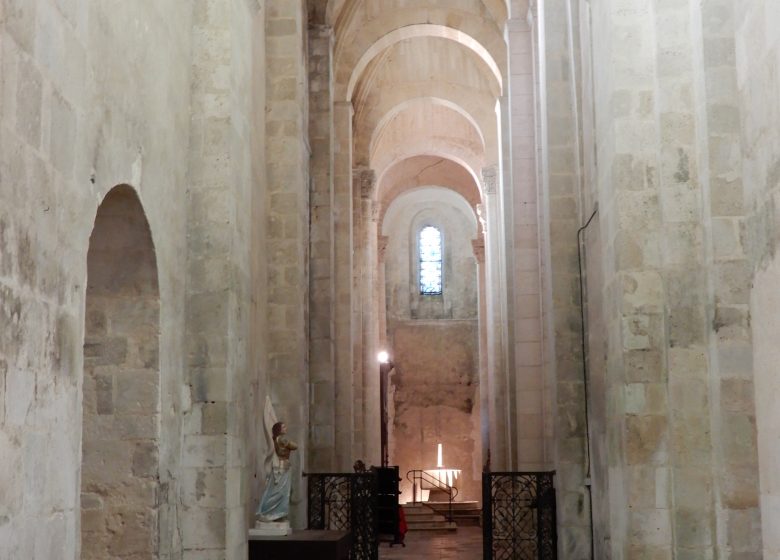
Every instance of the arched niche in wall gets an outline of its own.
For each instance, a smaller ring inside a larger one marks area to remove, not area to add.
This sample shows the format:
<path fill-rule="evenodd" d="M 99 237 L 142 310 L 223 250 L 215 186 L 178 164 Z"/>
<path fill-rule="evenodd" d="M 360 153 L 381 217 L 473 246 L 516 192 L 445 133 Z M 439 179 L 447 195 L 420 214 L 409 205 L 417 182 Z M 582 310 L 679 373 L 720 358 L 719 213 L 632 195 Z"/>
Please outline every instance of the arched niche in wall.
<path fill-rule="evenodd" d="M 159 296 L 156 257 L 150 229 L 139 198 L 131 187 L 122 185 L 111 190 L 99 206 L 89 244 L 87 260 L 86 316 L 84 351 L 83 414 L 81 485 L 81 559 L 88 560 L 155 558 L 159 556 L 158 520 L 160 391 L 159 348 Z"/>

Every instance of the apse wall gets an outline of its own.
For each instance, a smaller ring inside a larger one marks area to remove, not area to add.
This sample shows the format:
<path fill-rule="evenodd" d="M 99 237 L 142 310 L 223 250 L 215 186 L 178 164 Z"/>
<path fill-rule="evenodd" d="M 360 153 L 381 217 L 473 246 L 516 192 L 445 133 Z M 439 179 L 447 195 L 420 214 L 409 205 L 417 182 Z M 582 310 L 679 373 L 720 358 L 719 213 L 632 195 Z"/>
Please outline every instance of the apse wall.
<path fill-rule="evenodd" d="M 437 443 L 443 443 L 445 467 L 463 469 L 462 477 L 457 485 L 460 491 L 459 499 L 480 500 L 481 444 L 479 425 L 480 416 L 476 262 L 473 254 L 471 240 L 477 236 L 474 217 L 464 199 L 456 205 L 446 199 L 460 199 L 455 195 L 442 198 L 443 189 L 430 192 L 427 199 L 420 191 L 401 197 L 389 208 L 383 233 L 389 237 L 385 265 L 388 345 L 396 367 L 391 380 L 390 461 L 401 468 L 403 497 L 411 500 L 411 486 L 405 479 L 406 472 L 412 469 L 431 469 L 437 466 Z M 443 257 L 443 276 L 442 295 L 420 295 L 417 249 L 420 229 L 428 226 L 438 227 L 442 235 Z"/>

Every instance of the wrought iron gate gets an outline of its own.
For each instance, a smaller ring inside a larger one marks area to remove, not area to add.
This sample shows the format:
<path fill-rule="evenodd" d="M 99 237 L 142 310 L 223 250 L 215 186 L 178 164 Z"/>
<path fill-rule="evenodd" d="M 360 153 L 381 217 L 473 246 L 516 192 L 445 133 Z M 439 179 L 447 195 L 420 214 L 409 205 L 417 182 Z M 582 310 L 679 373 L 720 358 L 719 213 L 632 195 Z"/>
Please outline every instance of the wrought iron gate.
<path fill-rule="evenodd" d="M 484 472 L 483 477 L 483 560 L 557 560 L 556 506 L 553 472 L 524 473 L 518 472 Z"/>
<path fill-rule="evenodd" d="M 337 473 L 307 474 L 308 480 L 308 528 L 320 530 L 352 531 L 352 543 L 351 560 L 378 560 L 377 511 L 377 478 L 374 472 L 364 473 Z"/>

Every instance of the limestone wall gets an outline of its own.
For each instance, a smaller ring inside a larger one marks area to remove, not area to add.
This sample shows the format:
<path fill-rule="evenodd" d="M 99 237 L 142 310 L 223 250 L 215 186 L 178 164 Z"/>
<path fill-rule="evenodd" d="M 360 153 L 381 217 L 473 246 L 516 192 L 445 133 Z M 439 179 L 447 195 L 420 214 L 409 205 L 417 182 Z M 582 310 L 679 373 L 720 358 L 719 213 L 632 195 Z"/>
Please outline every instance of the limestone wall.
<path fill-rule="evenodd" d="M 747 323 L 752 328 L 753 340 L 752 358 L 760 483 L 761 522 L 763 541 L 763 559 L 780 559 L 780 536 L 777 530 L 780 519 L 780 447 L 777 436 L 779 420 L 777 404 L 780 392 L 777 373 L 778 293 L 780 274 L 776 252 L 778 241 L 778 189 L 780 185 L 780 109 L 777 102 L 780 83 L 780 45 L 776 30 L 780 20 L 780 6 L 770 1 L 753 1 L 734 12 L 735 26 L 734 61 L 741 128 L 741 150 L 736 150 L 735 142 L 720 144 L 718 157 L 738 166 L 741 162 L 744 199 L 739 197 L 728 207 L 736 209 L 733 224 L 741 228 L 737 247 L 744 247 L 746 240 L 753 276 L 748 309 L 742 306 L 743 314 L 732 321 L 731 330 Z M 732 400 L 733 405 L 742 405 L 752 394 L 748 378 L 736 387 L 739 398 Z M 744 288 L 734 293 L 742 296 L 742 305 L 747 306 L 748 277 L 742 276 L 740 283 Z M 746 348 L 741 348 L 739 359 L 750 366 L 751 356 Z M 752 520 L 753 535 L 758 535 L 757 518 Z M 737 219 L 746 213 L 747 221 Z"/>
<path fill-rule="evenodd" d="M 583 58 L 584 201 L 599 203 L 598 217 L 585 236 L 592 463 L 596 557 L 629 558 L 652 555 L 739 557 L 760 558 L 761 539 L 756 481 L 756 421 L 752 395 L 751 322 L 747 315 L 749 270 L 739 154 L 740 121 L 736 99 L 734 52 L 735 8 L 732 2 L 705 2 L 650 4 L 642 2 L 580 2 Z"/>
<path fill-rule="evenodd" d="M 288 424 L 290 438 L 300 444 L 293 461 L 292 521 L 297 528 L 303 528 L 306 524 L 304 467 L 308 460 L 309 400 L 308 396 L 309 334 L 309 213 L 310 191 L 308 129 L 307 35 L 306 6 L 303 0 L 273 0 L 266 3 L 266 109 L 267 214 L 268 316 L 270 328 L 268 332 L 268 386 L 279 418 Z"/>
<path fill-rule="evenodd" d="M 266 385 L 266 290 L 268 275 L 265 265 L 265 11 L 261 2 L 242 0 L 120 4 L 29 0 L 4 3 L 0 9 L 0 223 L 2 336 L 0 368 L 4 390 L 0 413 L 2 450 L 0 558 L 77 558 L 80 544 L 79 489 L 85 479 L 84 522 L 105 523 L 108 529 L 143 537 L 143 531 L 130 530 L 138 517 L 103 509 L 100 465 L 91 463 L 82 475 L 82 388 L 86 365 L 94 377 L 84 388 L 84 456 L 131 469 L 128 487 L 147 484 L 154 505 L 149 523 L 158 533 L 152 545 L 161 558 L 199 558 L 209 555 L 246 556 L 246 530 L 259 496 L 258 431 Z M 137 192 L 151 232 L 159 293 L 159 326 L 147 328 L 138 304 L 127 310 L 100 295 L 88 303 L 91 334 L 84 349 L 88 243 L 99 202 L 114 185 L 125 185 Z M 139 553 L 140 539 L 111 539 L 111 554 Z M 150 332 L 142 344 L 160 351 L 138 355 L 131 321 Z M 142 412 L 159 415 L 159 432 L 146 430 Z M 112 439 L 115 450 L 95 452 L 94 444 Z M 125 440 L 133 442 L 136 451 L 127 455 Z M 109 491 L 111 502 L 122 501 L 118 492 Z"/>
<path fill-rule="evenodd" d="M 265 60 L 259 42 L 265 38 L 266 13 L 258 3 L 244 0 L 203 0 L 193 4 L 192 93 L 192 124 L 190 134 L 189 187 L 186 192 L 187 212 L 187 331 L 188 400 L 183 410 L 183 429 L 185 481 L 182 496 L 184 511 L 182 538 L 186 554 L 223 554 L 233 558 L 246 555 L 246 531 L 258 498 L 257 478 L 264 479 L 257 451 L 266 386 L 261 341 L 248 338 L 251 334 L 262 334 L 265 272 L 255 261 L 264 251 L 265 177 L 263 143 L 257 140 L 256 129 L 264 125 Z"/>
<path fill-rule="evenodd" d="M 554 464 L 558 500 L 559 548 L 563 557 L 586 558 L 588 554 L 588 495 L 585 481 L 587 473 L 585 429 L 584 390 L 581 362 L 580 327 L 577 258 L 577 232 L 586 209 L 579 196 L 581 155 L 579 139 L 581 122 L 575 93 L 578 79 L 577 53 L 572 50 L 576 40 L 571 33 L 578 27 L 578 14 L 565 2 L 552 1 L 539 5 L 537 13 L 537 66 L 539 105 L 539 161 L 542 182 L 539 186 L 539 230 L 544 308 L 543 313 L 546 355 L 545 381 L 549 390 L 543 401 L 540 390 L 538 399 L 547 405 L 547 433 L 551 446 L 546 451 L 547 464 Z"/>
<path fill-rule="evenodd" d="M 179 434 L 184 362 L 185 193 L 189 136 L 191 5 L 190 1 L 118 3 L 27 0 L 3 2 L 0 12 L 0 282 L 0 456 L 0 558 L 79 558 L 79 488 L 81 462 L 83 358 L 87 248 L 98 205 L 107 191 L 120 183 L 136 188 L 150 225 L 157 263 L 160 298 L 160 391 L 161 431 Z M 176 436 L 162 439 L 159 455 L 160 481 L 169 491 L 160 495 L 160 557 L 168 558 L 179 549 L 178 515 L 180 439 Z"/>

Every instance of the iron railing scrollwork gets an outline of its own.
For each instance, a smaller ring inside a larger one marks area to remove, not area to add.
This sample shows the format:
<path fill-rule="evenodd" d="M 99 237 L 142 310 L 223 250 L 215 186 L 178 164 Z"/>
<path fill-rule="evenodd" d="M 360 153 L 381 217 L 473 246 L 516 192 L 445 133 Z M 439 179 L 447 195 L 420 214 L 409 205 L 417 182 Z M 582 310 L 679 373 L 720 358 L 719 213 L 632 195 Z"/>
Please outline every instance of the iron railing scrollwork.
<path fill-rule="evenodd" d="M 319 530 L 350 531 L 352 540 L 351 560 L 378 560 L 377 507 L 377 477 L 374 471 L 364 473 L 307 473 L 308 483 L 308 529 Z"/>
<path fill-rule="evenodd" d="M 556 505 L 553 472 L 522 473 L 518 472 L 484 472 L 483 477 L 483 532 L 484 560 L 557 560 Z"/>

